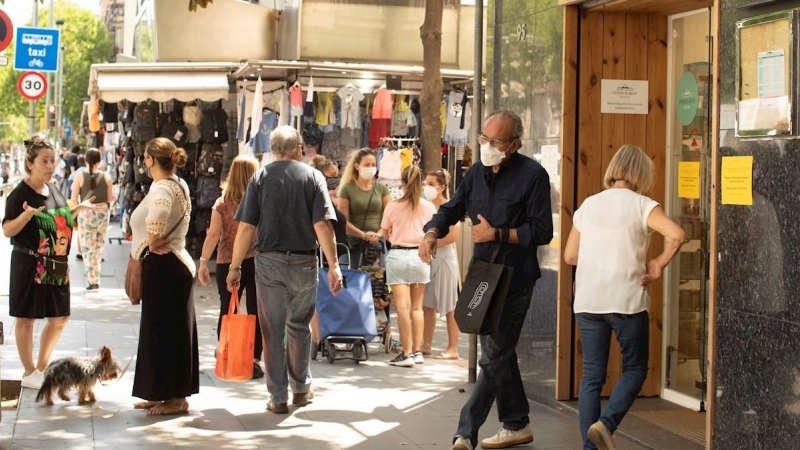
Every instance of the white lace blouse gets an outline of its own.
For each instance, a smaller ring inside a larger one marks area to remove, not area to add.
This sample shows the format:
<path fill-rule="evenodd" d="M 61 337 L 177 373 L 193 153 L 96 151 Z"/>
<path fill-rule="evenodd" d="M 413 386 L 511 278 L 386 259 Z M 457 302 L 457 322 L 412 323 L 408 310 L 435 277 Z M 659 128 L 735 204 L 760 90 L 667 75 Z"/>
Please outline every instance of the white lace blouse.
<path fill-rule="evenodd" d="M 181 188 L 176 183 L 166 180 L 162 180 L 152 183 L 148 194 L 131 215 L 130 223 L 132 231 L 131 257 L 140 257 L 148 247 L 148 233 L 152 232 L 162 237 L 179 221 L 181 222 L 169 237 L 169 245 L 171 250 L 184 264 L 195 277 L 196 270 L 195 263 L 185 247 L 185 237 L 187 233 L 190 219 L 191 205 L 187 200 L 189 196 L 188 187 L 183 180 L 179 179 Z"/>

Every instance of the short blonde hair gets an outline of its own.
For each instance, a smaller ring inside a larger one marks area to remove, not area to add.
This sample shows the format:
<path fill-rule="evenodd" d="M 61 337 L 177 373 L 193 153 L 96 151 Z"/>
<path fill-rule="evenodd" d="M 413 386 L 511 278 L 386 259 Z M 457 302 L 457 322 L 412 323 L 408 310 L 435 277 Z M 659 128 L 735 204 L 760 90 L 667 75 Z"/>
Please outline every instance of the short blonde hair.
<path fill-rule="evenodd" d="M 604 187 L 609 188 L 613 186 L 616 181 L 623 180 L 629 183 L 635 192 L 640 193 L 646 192 L 654 186 L 654 165 L 652 159 L 639 147 L 634 145 L 624 144 L 616 153 L 610 162 L 603 179 Z"/>

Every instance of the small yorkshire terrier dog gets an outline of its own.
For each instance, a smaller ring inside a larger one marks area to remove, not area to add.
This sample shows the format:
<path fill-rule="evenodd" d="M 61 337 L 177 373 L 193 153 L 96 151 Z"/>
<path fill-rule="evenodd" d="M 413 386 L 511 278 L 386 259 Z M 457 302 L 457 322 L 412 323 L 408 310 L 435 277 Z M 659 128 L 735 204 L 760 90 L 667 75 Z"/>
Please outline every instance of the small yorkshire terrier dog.
<path fill-rule="evenodd" d="M 73 388 L 78 388 L 78 404 L 93 403 L 97 400 L 92 390 L 98 380 L 106 381 L 116 379 L 122 370 L 119 365 L 112 357 L 110 349 L 104 346 L 95 357 L 68 357 L 59 359 L 50 363 L 45 370 L 43 383 L 36 398 L 37 403 L 43 399 L 48 406 L 53 404 L 52 394 L 56 390 L 60 399 L 67 401 L 71 401 L 66 392 Z"/>

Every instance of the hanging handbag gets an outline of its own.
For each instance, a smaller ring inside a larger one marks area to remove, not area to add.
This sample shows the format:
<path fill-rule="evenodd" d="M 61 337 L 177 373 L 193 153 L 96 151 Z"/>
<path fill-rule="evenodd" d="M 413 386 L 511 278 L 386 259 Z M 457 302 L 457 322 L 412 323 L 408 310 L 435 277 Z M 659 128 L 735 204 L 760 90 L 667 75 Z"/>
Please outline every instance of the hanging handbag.
<path fill-rule="evenodd" d="M 230 381 L 246 381 L 251 379 L 253 374 L 253 358 L 255 338 L 256 315 L 241 313 L 238 291 L 234 290 L 231 295 L 228 313 L 222 317 L 216 358 L 215 375 L 220 379 Z"/>
<path fill-rule="evenodd" d="M 144 255 L 139 258 L 129 257 L 125 280 L 125 291 L 132 305 L 138 305 L 142 298 L 142 262 L 149 254 L 148 250 Z M 167 241 L 171 235 L 181 223 L 183 219 L 179 219 L 177 223 L 172 227 L 162 239 Z M 170 178 L 166 179 L 177 183 L 187 202 L 186 194 L 179 182 Z"/>
<path fill-rule="evenodd" d="M 351 253 L 357 257 L 358 261 L 351 265 L 351 267 L 358 267 L 365 265 L 369 243 L 362 238 L 353 236 L 348 236 L 348 242 Z M 375 181 L 373 181 L 373 186 L 369 197 L 361 226 L 357 228 L 363 231 L 367 221 L 367 217 L 371 203 L 375 193 Z"/>
<path fill-rule="evenodd" d="M 513 268 L 500 263 L 495 263 L 500 249 L 500 243 L 495 243 L 489 263 L 473 257 L 464 281 L 463 286 L 458 298 L 454 315 L 457 324 L 462 332 L 472 334 L 487 335 L 495 332 L 499 328 L 501 316 L 513 273 Z"/>

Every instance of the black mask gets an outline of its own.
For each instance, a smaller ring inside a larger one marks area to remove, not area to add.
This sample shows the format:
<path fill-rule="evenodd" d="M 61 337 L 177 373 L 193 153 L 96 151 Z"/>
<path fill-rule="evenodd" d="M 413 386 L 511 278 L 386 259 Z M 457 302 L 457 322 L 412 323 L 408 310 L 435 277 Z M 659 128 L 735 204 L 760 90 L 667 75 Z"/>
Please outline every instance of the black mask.
<path fill-rule="evenodd" d="M 325 177 L 327 185 L 328 190 L 337 190 L 340 184 L 341 178 L 339 177 Z"/>

